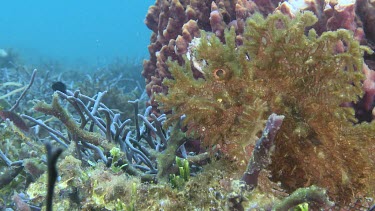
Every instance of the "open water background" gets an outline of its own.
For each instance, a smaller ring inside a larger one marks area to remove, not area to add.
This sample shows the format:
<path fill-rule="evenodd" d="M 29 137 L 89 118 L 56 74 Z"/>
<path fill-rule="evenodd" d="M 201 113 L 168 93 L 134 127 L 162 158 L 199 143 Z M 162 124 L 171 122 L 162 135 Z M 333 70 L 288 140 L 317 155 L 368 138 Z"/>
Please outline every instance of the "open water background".
<path fill-rule="evenodd" d="M 51 60 L 57 61 L 66 65 L 80 65 L 84 64 L 93 65 L 105 65 L 111 62 L 114 58 L 133 59 L 139 61 L 148 56 L 147 49 L 151 32 L 145 25 L 144 22 L 148 7 L 154 3 L 154 0 L 109 0 L 105 1 L 101 0 L 32 0 L 0 0 L 0 49 L 7 49 L 11 48 L 20 55 L 25 62 L 34 63 Z"/>

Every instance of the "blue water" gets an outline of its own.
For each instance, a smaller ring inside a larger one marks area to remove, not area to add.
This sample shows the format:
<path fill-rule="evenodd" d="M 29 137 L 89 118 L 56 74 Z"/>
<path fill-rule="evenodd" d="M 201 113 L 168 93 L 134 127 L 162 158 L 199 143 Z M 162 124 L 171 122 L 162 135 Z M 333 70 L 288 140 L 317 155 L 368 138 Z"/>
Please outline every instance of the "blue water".
<path fill-rule="evenodd" d="M 106 1 L 92 0 L 63 0 L 59 1 L 43 0 L 12 0 L 6 1 L 2 0 L 0 10 L 0 49 L 12 48 L 19 54 L 21 58 L 27 61 L 32 62 L 43 60 L 53 60 L 70 64 L 80 63 L 101 64 L 109 63 L 116 57 L 121 58 L 140 59 L 147 58 L 147 47 L 151 33 L 144 23 L 145 16 L 147 12 L 148 7 L 154 3 L 154 0 L 110 0 Z"/>

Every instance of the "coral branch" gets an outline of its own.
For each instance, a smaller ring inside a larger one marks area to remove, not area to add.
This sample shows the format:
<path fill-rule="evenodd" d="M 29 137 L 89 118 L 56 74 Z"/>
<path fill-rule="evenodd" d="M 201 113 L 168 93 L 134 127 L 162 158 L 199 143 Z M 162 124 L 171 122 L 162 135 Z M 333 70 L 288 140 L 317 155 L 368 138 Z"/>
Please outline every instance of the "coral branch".
<path fill-rule="evenodd" d="M 15 103 L 9 111 L 14 111 L 18 106 L 20 102 L 32 85 L 34 81 L 36 73 L 37 73 L 37 69 L 34 69 L 32 74 L 31 77 L 30 81 L 28 85 L 25 90 L 21 93 L 20 97 L 17 99 Z"/>
<path fill-rule="evenodd" d="M 43 123 L 43 122 L 32 117 L 24 114 L 22 114 L 21 117 L 26 119 L 30 121 L 35 123 L 46 130 L 51 134 L 49 135 L 53 135 L 57 136 L 56 138 L 59 137 L 65 141 L 63 142 L 58 142 L 61 144 L 66 147 L 68 146 L 66 145 L 70 143 L 70 141 L 66 138 L 65 138 L 63 134 L 59 131 L 55 130 L 52 128 Z M 57 140 L 55 138 L 53 139 Z"/>
<path fill-rule="evenodd" d="M 58 119 L 66 126 L 68 130 L 72 135 L 84 140 L 95 145 L 99 145 L 109 150 L 112 146 L 108 145 L 108 141 L 103 137 L 96 133 L 89 132 L 81 129 L 72 118 L 64 108 L 63 109 L 59 102 L 58 94 L 55 93 L 53 96 L 52 104 L 48 104 L 44 102 L 39 102 L 39 103 L 35 105 L 34 109 L 37 111 L 42 112 L 42 113 L 54 116 Z"/>
<path fill-rule="evenodd" d="M 12 166 L 21 166 L 23 164 L 23 160 L 21 160 L 13 162 L 5 155 L 1 149 L 0 150 L 0 157 L 7 165 L 7 166 L 11 167 Z"/>
<path fill-rule="evenodd" d="M 273 210 L 289 210 L 294 207 L 305 202 L 306 202 L 310 205 L 312 210 L 322 209 L 323 208 L 327 209 L 335 205 L 334 204 L 334 203 L 330 201 L 326 193 L 326 190 L 322 188 L 314 186 L 309 187 L 305 188 L 300 188 L 295 191 L 289 196 L 284 199 L 280 203 L 275 206 Z"/>
<path fill-rule="evenodd" d="M 85 142 L 83 142 L 83 145 L 88 148 L 94 150 L 96 153 L 97 151 L 97 153 L 106 165 L 108 165 L 108 160 L 105 156 L 102 150 L 98 147 L 92 144 Z"/>
<path fill-rule="evenodd" d="M 169 144 L 168 146 L 163 153 L 159 154 L 157 158 L 158 164 L 158 172 L 157 177 L 158 181 L 166 181 L 166 180 L 171 172 L 172 168 L 171 168 L 175 160 L 176 152 L 183 143 L 187 141 L 185 134 L 181 132 L 180 127 L 180 123 L 176 123 L 171 130 L 171 135 L 169 140 Z"/>

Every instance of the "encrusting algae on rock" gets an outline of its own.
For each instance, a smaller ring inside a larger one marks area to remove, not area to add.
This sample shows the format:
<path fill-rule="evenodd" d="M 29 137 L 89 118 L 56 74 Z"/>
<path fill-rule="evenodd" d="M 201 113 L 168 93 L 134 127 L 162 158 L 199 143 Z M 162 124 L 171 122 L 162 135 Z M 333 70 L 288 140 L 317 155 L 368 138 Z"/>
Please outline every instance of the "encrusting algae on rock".
<path fill-rule="evenodd" d="M 185 114 L 184 123 L 189 131 L 200 137 L 205 147 L 219 146 L 222 152 L 238 164 L 246 164 L 249 156 L 246 150 L 247 145 L 253 145 L 264 125 L 264 121 L 271 112 L 286 116 L 284 122 L 276 137 L 276 148 L 269 168 L 273 181 L 280 181 L 283 188 L 291 192 L 298 188 L 313 185 L 327 188 L 329 194 L 337 203 L 345 203 L 351 198 L 353 193 L 375 193 L 370 183 L 375 171 L 372 161 L 368 154 L 375 135 L 375 123 L 357 123 L 353 109 L 341 106 L 345 103 L 355 102 L 363 95 L 362 82 L 364 77 L 362 73 L 363 53 L 370 50 L 360 45 L 353 37 L 351 32 L 341 29 L 324 33 L 319 37 L 314 29 L 308 30 L 317 20 L 316 16 L 311 12 L 298 13 L 294 19 L 277 12 L 265 18 L 258 13 L 247 19 L 242 46 L 236 46 L 234 29 L 225 32 L 225 45 L 214 34 L 204 34 L 197 49 L 197 60 L 204 61 L 206 65 L 202 67 L 204 78 L 195 79 L 192 74 L 190 61 L 186 59 L 182 67 L 175 61 L 168 64 L 173 79 L 165 79 L 163 84 L 169 88 L 167 95 L 157 95 L 157 100 L 164 110 L 172 110 L 170 121 L 178 119 Z"/>

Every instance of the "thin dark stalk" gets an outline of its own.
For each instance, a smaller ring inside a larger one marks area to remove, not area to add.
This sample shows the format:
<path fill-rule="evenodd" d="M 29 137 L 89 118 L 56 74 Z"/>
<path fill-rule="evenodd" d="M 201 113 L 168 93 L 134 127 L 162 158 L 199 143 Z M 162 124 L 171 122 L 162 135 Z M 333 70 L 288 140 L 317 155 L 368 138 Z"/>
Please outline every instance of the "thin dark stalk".
<path fill-rule="evenodd" d="M 62 148 L 57 148 L 53 149 L 51 144 L 48 142 L 46 142 L 45 145 L 47 152 L 47 156 L 48 176 L 47 193 L 46 210 L 48 211 L 52 211 L 53 209 L 53 204 L 52 206 L 53 200 L 54 188 L 58 174 L 56 167 L 56 165 L 58 158 L 62 152 Z"/>
<path fill-rule="evenodd" d="M 136 130 L 136 140 L 138 140 L 139 141 L 141 136 L 140 133 L 138 117 L 139 109 L 138 104 L 138 100 L 133 100 L 135 101 L 127 101 L 132 104 L 133 104 L 134 108 L 134 114 Z"/>

